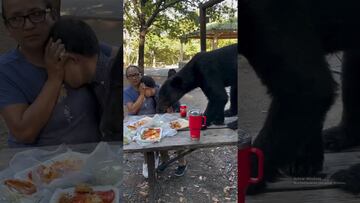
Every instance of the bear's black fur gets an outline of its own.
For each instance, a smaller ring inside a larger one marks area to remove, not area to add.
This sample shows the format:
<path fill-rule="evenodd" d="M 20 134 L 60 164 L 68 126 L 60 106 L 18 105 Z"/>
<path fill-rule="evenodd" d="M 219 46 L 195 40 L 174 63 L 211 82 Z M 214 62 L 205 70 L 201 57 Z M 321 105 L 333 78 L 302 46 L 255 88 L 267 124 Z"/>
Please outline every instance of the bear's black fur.
<path fill-rule="evenodd" d="M 263 83 L 267 87 L 272 100 L 267 118 L 262 129 L 252 145 L 263 150 L 265 156 L 264 181 L 249 188 L 248 193 L 255 193 L 264 189 L 265 182 L 273 180 L 278 173 L 278 169 L 286 167 L 292 176 L 313 176 L 322 170 L 324 146 L 329 149 L 338 150 L 355 145 L 360 144 L 360 1 L 356 0 L 335 1 L 334 0 L 239 0 L 239 40 L 239 53 L 246 57 Z M 344 52 L 342 71 L 342 97 L 344 109 L 341 123 L 336 127 L 324 132 L 324 137 L 322 137 L 322 130 L 326 114 L 334 100 L 337 87 L 325 58 L 326 54 L 340 50 Z M 346 188 L 354 188 L 359 187 L 359 182 L 348 182 Z M 355 172 L 353 168 L 346 171 L 360 177 L 360 170 Z M 256 171 L 256 165 L 252 170 Z"/>
<path fill-rule="evenodd" d="M 166 109 L 177 101 L 184 95 L 194 89 L 200 87 L 208 99 L 208 104 L 204 114 L 207 116 L 207 125 L 214 124 L 218 125 L 224 123 L 224 108 L 227 102 L 228 98 L 225 87 L 231 86 L 231 101 L 230 114 L 235 115 L 237 114 L 237 95 L 233 95 L 237 92 L 237 45 L 235 44 L 207 52 L 202 52 L 197 54 L 177 73 L 172 77 L 165 81 L 161 87 L 159 93 L 159 98 L 157 104 L 157 112 L 161 113 L 166 111 Z"/>

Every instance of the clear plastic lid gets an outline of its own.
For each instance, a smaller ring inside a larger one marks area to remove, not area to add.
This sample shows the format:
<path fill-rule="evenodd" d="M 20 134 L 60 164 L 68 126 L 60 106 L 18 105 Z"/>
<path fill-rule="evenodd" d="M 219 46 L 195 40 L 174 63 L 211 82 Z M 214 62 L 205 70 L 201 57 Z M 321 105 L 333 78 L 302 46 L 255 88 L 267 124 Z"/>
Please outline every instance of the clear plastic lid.
<path fill-rule="evenodd" d="M 198 109 L 193 109 L 189 111 L 189 114 L 193 116 L 200 116 L 201 115 L 201 111 Z"/>

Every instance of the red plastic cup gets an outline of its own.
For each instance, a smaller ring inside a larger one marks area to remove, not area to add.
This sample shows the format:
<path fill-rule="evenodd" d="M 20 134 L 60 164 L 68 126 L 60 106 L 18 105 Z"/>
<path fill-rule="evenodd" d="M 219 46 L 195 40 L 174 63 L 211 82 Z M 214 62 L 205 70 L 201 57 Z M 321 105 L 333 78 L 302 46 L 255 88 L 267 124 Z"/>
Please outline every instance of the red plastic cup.
<path fill-rule="evenodd" d="M 190 135 L 192 140 L 199 140 L 200 138 L 200 136 L 201 128 L 205 126 L 206 124 L 206 116 L 203 116 L 200 112 L 196 110 L 191 110 L 189 114 L 189 123 Z"/>
<path fill-rule="evenodd" d="M 237 151 L 239 152 L 238 153 L 238 203 L 245 203 L 245 196 L 246 190 L 250 183 L 251 184 L 255 184 L 261 181 L 263 177 L 263 167 L 264 157 L 262 152 L 260 149 L 249 147 Z M 257 156 L 258 160 L 258 177 L 251 177 L 251 162 L 250 157 L 251 153 L 255 154 Z"/>
<path fill-rule="evenodd" d="M 180 107 L 180 116 L 182 117 L 186 117 L 187 113 L 187 106 L 185 104 L 181 104 Z"/>

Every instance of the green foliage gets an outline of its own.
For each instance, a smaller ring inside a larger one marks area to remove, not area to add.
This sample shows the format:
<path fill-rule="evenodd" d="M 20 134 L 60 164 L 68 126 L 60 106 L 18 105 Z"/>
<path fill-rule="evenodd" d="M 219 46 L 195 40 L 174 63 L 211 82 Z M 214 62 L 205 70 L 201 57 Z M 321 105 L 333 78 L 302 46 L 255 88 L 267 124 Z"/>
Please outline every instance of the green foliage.
<path fill-rule="evenodd" d="M 183 60 L 188 60 L 198 52 L 200 48 L 200 40 L 191 40 L 184 38 L 185 34 L 192 32 L 199 29 L 199 12 L 198 5 L 205 2 L 209 0 L 125 0 L 124 5 L 125 14 L 124 17 L 124 27 L 125 31 L 124 48 L 125 61 L 124 65 L 131 64 L 137 64 L 139 47 L 139 41 L 140 27 L 147 27 L 145 46 L 145 67 L 161 66 L 166 65 L 170 65 L 178 63 L 180 58 L 180 41 L 183 42 L 183 49 L 184 51 Z M 229 6 L 223 2 L 214 6 L 208 10 L 207 14 L 209 18 L 209 22 L 222 22 L 233 17 L 236 13 L 236 6 Z M 219 40 L 218 47 L 221 47 L 228 42 L 226 40 Z M 208 50 L 211 50 L 211 41 L 207 40 Z M 151 21 L 153 13 L 157 14 L 153 21 Z M 141 1 L 146 3 L 141 8 Z M 230 0 L 235 4 L 237 0 Z M 165 9 L 165 5 L 171 5 Z"/>

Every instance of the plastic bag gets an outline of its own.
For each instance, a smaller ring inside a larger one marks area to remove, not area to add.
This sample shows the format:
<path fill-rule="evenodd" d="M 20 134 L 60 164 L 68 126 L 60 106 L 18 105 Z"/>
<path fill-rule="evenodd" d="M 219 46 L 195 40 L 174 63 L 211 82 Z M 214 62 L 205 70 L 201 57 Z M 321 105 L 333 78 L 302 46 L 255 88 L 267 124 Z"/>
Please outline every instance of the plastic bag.
<path fill-rule="evenodd" d="M 125 144 L 125 145 L 130 143 L 136 135 L 136 131 L 129 130 L 126 126 L 125 124 L 123 127 L 123 144 Z"/>
<path fill-rule="evenodd" d="M 17 153 L 11 160 L 8 168 L 0 172 L 1 183 L 6 179 L 14 179 L 15 177 L 27 179 L 28 173 L 32 172 L 33 181 L 37 188 L 37 192 L 32 195 L 22 195 L 16 192 L 9 190 L 5 185 L 0 184 L 0 202 L 17 202 L 21 203 L 34 202 L 48 203 L 52 195 L 56 188 L 62 188 L 73 187 L 80 183 L 88 183 L 94 185 L 111 185 L 119 187 L 122 179 L 122 158 L 120 150 L 112 150 L 108 144 L 104 142 L 100 142 L 91 154 L 84 154 L 72 151 L 64 145 L 61 145 L 57 150 L 53 151 L 34 149 Z M 44 183 L 37 174 L 36 169 L 41 165 L 46 165 L 62 158 L 82 158 L 83 162 L 78 170 L 72 171 L 64 172 L 61 177 L 55 179 L 48 183 Z"/>
<path fill-rule="evenodd" d="M 119 154 L 112 150 L 108 144 L 104 142 L 100 142 L 97 146 L 95 150 L 90 154 L 85 164 L 84 169 L 84 173 L 90 174 L 91 178 L 89 182 L 94 185 L 119 185 L 122 180 L 122 156 L 119 156 Z"/>

